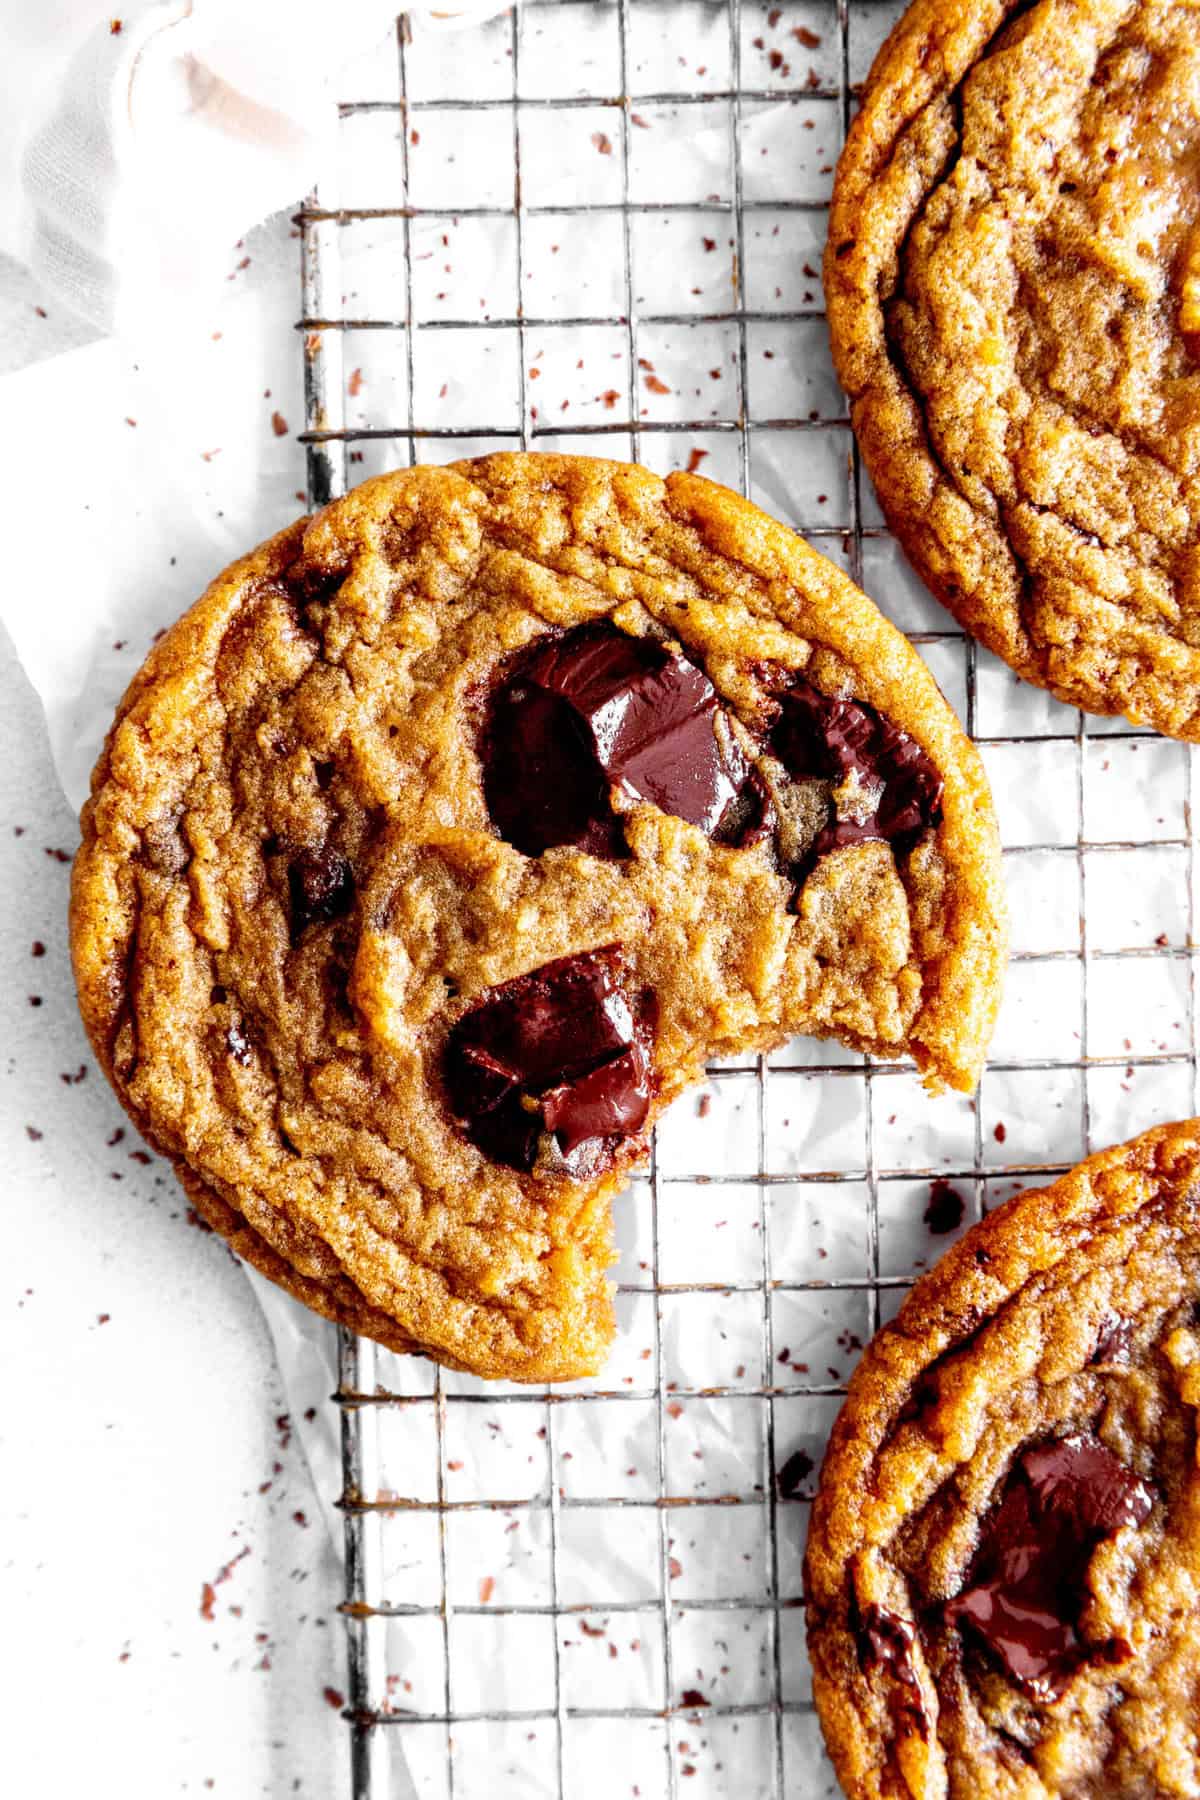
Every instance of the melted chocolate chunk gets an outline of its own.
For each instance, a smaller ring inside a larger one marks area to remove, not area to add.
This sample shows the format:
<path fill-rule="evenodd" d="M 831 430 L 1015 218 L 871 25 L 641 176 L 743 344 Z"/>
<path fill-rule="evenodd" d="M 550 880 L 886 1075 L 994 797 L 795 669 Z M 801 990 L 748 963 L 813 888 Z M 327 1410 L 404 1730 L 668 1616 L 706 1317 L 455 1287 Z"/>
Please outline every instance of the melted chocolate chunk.
<path fill-rule="evenodd" d="M 450 1102 L 471 1140 L 496 1161 L 530 1171 L 549 1147 L 566 1173 L 595 1172 L 624 1139 L 638 1135 L 648 1114 L 652 1085 L 648 1048 L 651 1032 L 649 1009 L 626 990 L 621 952 L 617 946 L 562 959 L 495 988 L 454 1026 L 447 1045 L 444 1068 Z"/>
<path fill-rule="evenodd" d="M 485 796 L 493 820 L 502 836 L 525 854 L 536 855 L 555 845 L 569 844 L 599 856 L 616 857 L 625 853 L 622 827 L 609 802 L 612 787 L 693 824 L 717 841 L 743 843 L 763 826 L 766 801 L 758 779 L 728 729 L 717 723 L 723 709 L 704 670 L 652 640 L 632 637 L 603 622 L 534 645 L 493 699 L 482 751 Z"/>
<path fill-rule="evenodd" d="M 1152 1490 L 1091 1434 L 1078 1434 L 1025 1451 L 987 1525 L 965 1589 L 944 1608 L 948 1622 L 968 1625 L 998 1658 L 1012 1679 L 1034 1699 L 1051 1702 L 1060 1695 L 1074 1670 L 1091 1654 L 1078 1635 L 1078 1622 L 1087 1600 L 1087 1569 L 1097 1545 L 1119 1529 L 1143 1524 L 1155 1504 Z"/>
<path fill-rule="evenodd" d="M 490 815 L 502 837 L 526 855 L 535 856 L 556 845 L 572 845 L 591 855 L 616 859 L 626 853 L 621 823 L 610 807 L 608 784 L 588 744 L 574 709 L 561 697 L 547 693 L 518 677 L 504 685 L 493 701 L 483 760 L 485 796 Z"/>
<path fill-rule="evenodd" d="M 351 869 L 345 859 L 327 849 L 315 850 L 304 849 L 291 861 L 288 870 L 292 937 L 295 942 L 311 923 L 328 921 L 345 915 L 353 904 L 354 884 Z"/>
<path fill-rule="evenodd" d="M 841 787 L 854 774 L 865 793 L 875 799 L 868 819 L 831 819 L 811 847 L 806 864 L 843 845 L 880 839 L 893 843 L 900 852 L 910 847 L 923 830 L 941 821 L 943 781 L 931 760 L 913 738 L 864 703 L 830 697 L 800 677 L 781 696 L 771 742 L 774 753 L 793 776 L 821 778 Z"/>
<path fill-rule="evenodd" d="M 876 1605 L 869 1605 L 862 1615 L 859 1636 L 861 1661 L 865 1669 L 881 1667 L 887 1670 L 895 1684 L 889 1701 L 899 1729 L 913 1731 L 924 1737 L 928 1736 L 929 1724 L 913 1657 L 916 1634 L 914 1626 L 889 1609 Z"/>

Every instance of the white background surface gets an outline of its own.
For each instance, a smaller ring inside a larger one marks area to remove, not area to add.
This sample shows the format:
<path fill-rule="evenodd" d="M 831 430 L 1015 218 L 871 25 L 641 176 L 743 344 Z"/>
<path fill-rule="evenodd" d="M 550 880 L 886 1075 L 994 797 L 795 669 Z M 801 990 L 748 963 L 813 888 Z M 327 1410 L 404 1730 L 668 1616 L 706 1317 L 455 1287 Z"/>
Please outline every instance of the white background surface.
<path fill-rule="evenodd" d="M 110 1145 L 123 1116 L 95 1067 L 78 1020 L 68 962 L 65 909 L 70 869 L 46 850 L 73 850 L 78 828 L 54 777 L 40 705 L 0 633 L 0 963 L 2 970 L 0 1345 L 0 1719 L 0 1790 L 6 1794 L 162 1800 L 179 1795 L 339 1795 L 345 1784 L 345 1727 L 323 1689 L 345 1690 L 343 1635 L 335 1614 L 342 1579 L 297 1440 L 277 1423 L 287 1408 L 264 1321 L 247 1279 L 218 1238 L 189 1227 L 177 1186 L 160 1165 L 130 1158 L 141 1147 L 133 1133 Z M 79 335 L 37 316 L 38 294 L 12 270 L 0 271 L 0 332 L 10 366 Z M 297 390 L 256 399 L 256 428 L 271 445 L 280 508 L 303 481 L 302 451 L 290 438 L 275 440 L 269 417 L 275 405 L 301 422 Z M 295 251 L 286 220 L 271 233 L 273 275 L 291 308 L 279 336 L 286 360 L 295 305 Z M 20 604 L 55 605 L 55 543 L 45 534 L 43 578 Z M 163 617 L 172 617 L 191 599 L 186 576 L 163 592 Z M 227 1580 L 214 1587 L 211 1622 L 202 1617 L 205 1584 L 243 1551 Z M 57 425 L 67 457 L 73 434 Z"/>

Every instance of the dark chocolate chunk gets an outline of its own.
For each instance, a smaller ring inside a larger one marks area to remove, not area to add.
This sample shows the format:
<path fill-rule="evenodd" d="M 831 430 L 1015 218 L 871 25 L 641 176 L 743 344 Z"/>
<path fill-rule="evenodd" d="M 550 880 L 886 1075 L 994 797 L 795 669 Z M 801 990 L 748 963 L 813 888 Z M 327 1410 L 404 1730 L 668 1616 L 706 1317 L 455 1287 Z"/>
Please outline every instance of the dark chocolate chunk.
<path fill-rule="evenodd" d="M 589 854 L 615 859 L 626 853 L 622 826 L 610 807 L 608 784 L 591 750 L 577 714 L 567 701 L 517 677 L 504 686 L 493 701 L 483 756 L 484 792 L 491 818 L 503 838 L 530 857 L 558 845 L 572 845 Z"/>
<path fill-rule="evenodd" d="M 353 904 L 354 884 L 351 869 L 345 859 L 327 849 L 304 849 L 290 862 L 288 870 L 292 937 L 294 942 L 311 923 L 328 921 L 345 915 Z"/>
<path fill-rule="evenodd" d="M 638 1134 L 647 1118 L 652 1088 L 649 1048 L 651 1025 L 648 1005 L 628 990 L 624 962 L 618 946 L 562 959 L 495 988 L 455 1024 L 447 1044 L 444 1069 L 450 1103 L 472 1141 L 497 1161 L 528 1171 L 533 1168 L 548 1139 L 565 1173 L 594 1172 L 622 1141 Z"/>
<path fill-rule="evenodd" d="M 568 1157 L 590 1139 L 624 1138 L 636 1134 L 645 1119 L 648 1102 L 648 1065 L 644 1046 L 636 1039 L 622 1054 L 584 1074 L 559 1084 L 542 1094 L 542 1110 L 545 1128 L 554 1134 L 564 1156 Z"/>
<path fill-rule="evenodd" d="M 914 1626 L 889 1609 L 875 1604 L 867 1607 L 862 1614 L 859 1633 L 860 1658 L 865 1669 L 884 1668 L 896 1684 L 889 1697 L 893 1714 L 900 1730 L 915 1731 L 925 1738 L 928 1734 L 929 1724 L 913 1656 L 916 1634 Z"/>
<path fill-rule="evenodd" d="M 1034 1699 L 1051 1702 L 1060 1695 L 1073 1672 L 1091 1653 L 1079 1637 L 1078 1623 L 1087 1600 L 1087 1569 L 1097 1545 L 1119 1529 L 1144 1523 L 1155 1504 L 1152 1490 L 1093 1436 L 1084 1432 L 1030 1449 L 1022 1455 L 986 1528 L 965 1589 L 944 1608 L 948 1622 L 968 1625 L 999 1660 L 1013 1680 Z"/>
<path fill-rule="evenodd" d="M 866 794 L 875 796 L 869 818 L 830 820 L 809 851 L 807 866 L 829 851 L 847 844 L 880 839 L 893 843 L 900 852 L 910 847 L 923 830 L 941 821 L 943 782 L 935 766 L 915 740 L 865 703 L 829 697 L 803 678 L 797 678 L 779 698 L 779 714 L 770 737 L 773 751 L 792 776 L 821 778 L 840 786 L 854 773 Z"/>
<path fill-rule="evenodd" d="M 632 637 L 605 622 L 536 643 L 494 696 L 482 746 L 485 795 L 493 821 L 505 839 L 530 856 L 557 844 L 570 844 L 597 855 L 616 857 L 624 852 L 623 830 L 609 803 L 612 787 L 693 824 L 717 841 L 743 843 L 763 826 L 766 802 L 759 780 L 724 723 L 715 689 L 702 669 L 653 640 Z"/>

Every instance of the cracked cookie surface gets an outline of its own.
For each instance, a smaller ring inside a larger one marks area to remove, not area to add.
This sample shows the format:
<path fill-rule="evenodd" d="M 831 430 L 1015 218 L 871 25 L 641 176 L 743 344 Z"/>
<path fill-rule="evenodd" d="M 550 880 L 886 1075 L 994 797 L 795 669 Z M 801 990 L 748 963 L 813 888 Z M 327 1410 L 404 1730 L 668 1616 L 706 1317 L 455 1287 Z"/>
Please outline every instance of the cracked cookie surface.
<path fill-rule="evenodd" d="M 317 1309 L 387 1343 L 487 1375 L 545 1381 L 596 1369 L 612 1334 L 610 1206 L 658 1113 L 717 1056 L 770 1046 L 801 1030 L 917 1062 L 931 1085 L 970 1086 L 982 1062 L 997 1007 L 1006 933 L 995 822 L 978 758 L 917 654 L 840 571 L 754 507 L 709 482 L 586 459 L 511 455 L 375 478 L 232 566 L 155 648 L 127 693 L 95 773 L 73 880 L 72 943 L 82 1012 L 102 1064 L 138 1126 L 172 1158 L 195 1205 L 250 1261 Z M 582 781 L 585 806 L 538 805 L 535 855 L 510 840 L 522 824 L 505 781 Z M 829 766 L 808 768 L 821 717 L 829 717 Z M 782 728 L 794 687 L 805 725 Z"/>
<path fill-rule="evenodd" d="M 825 261 L 825 285 L 835 364 L 850 399 L 853 426 L 891 527 L 933 593 L 991 650 L 1064 701 L 1200 742 L 1200 9 L 1195 0 L 916 0 L 879 52 L 838 166 Z"/>
<path fill-rule="evenodd" d="M 1047 1189 L 1021 1194 L 973 1229 L 916 1286 L 895 1319 L 867 1347 L 830 1440 L 810 1529 L 804 1576 L 816 1704 L 842 1785 L 853 1800 L 951 1800 L 1179 1797 L 1200 1793 L 1200 1751 L 1195 1704 L 1200 1678 L 1200 1503 L 1196 1419 L 1200 1396 L 1200 1119 L 1162 1127 L 1088 1160 Z"/>

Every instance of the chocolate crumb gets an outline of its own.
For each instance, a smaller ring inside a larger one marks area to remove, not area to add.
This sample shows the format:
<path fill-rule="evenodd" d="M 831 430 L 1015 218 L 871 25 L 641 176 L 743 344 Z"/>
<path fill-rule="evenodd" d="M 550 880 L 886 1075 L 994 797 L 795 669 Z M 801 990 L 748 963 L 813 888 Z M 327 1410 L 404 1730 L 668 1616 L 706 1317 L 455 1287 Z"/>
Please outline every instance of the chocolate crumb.
<path fill-rule="evenodd" d="M 815 1465 L 812 1457 L 805 1451 L 801 1449 L 794 1452 L 787 1459 L 777 1474 L 778 1493 L 784 1498 L 792 1498 L 796 1496 L 803 1484 L 812 1473 Z"/>
<path fill-rule="evenodd" d="M 946 1180 L 938 1178 L 930 1183 L 929 1199 L 924 1215 L 924 1221 L 932 1235 L 944 1235 L 957 1229 L 963 1220 L 965 1205 L 962 1195 Z"/>

